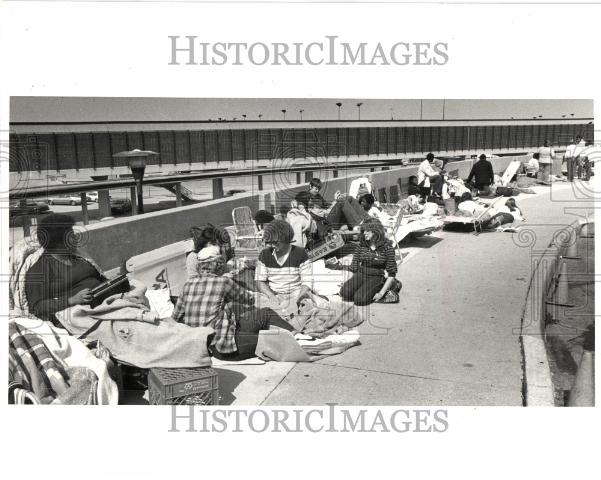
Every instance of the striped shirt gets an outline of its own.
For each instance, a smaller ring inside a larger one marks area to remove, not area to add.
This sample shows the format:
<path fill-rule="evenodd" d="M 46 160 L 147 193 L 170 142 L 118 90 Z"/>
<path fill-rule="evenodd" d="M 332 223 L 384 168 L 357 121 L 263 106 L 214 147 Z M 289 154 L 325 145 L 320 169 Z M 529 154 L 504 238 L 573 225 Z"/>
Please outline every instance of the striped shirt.
<path fill-rule="evenodd" d="M 313 284 L 312 279 L 312 270 L 310 261 L 307 253 L 305 249 L 295 246 L 291 246 L 290 252 L 279 260 L 272 249 L 264 249 L 260 254 L 257 263 L 255 277 L 256 281 L 268 282 L 268 285 L 273 292 L 277 294 L 287 293 L 285 294 L 296 293 L 300 289 L 301 285 L 305 285 L 312 289 Z"/>
<path fill-rule="evenodd" d="M 252 303 L 253 297 L 251 293 L 237 284 L 230 278 L 207 273 L 188 280 L 185 284 L 172 315 L 173 320 L 193 327 L 210 326 L 214 329 L 215 335 L 212 344 L 219 353 L 232 353 L 237 351 L 237 346 L 234 338 L 236 327 L 235 318 L 225 310 L 225 304 L 235 299 L 244 303 Z"/>
<path fill-rule="evenodd" d="M 389 241 L 384 244 L 374 248 L 362 245 L 358 246 L 354 253 L 350 269 L 353 273 L 363 269 L 371 269 L 381 270 L 382 274 L 386 271 L 390 277 L 395 277 L 397 272 L 397 266 L 395 258 L 395 251 Z"/>

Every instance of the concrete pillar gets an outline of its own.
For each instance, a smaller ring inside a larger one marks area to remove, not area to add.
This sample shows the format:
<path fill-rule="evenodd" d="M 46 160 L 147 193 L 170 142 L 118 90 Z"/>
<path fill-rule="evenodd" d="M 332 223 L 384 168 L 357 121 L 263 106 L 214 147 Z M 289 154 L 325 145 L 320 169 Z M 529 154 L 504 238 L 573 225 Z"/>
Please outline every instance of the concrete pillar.
<path fill-rule="evenodd" d="M 333 169 L 333 178 L 338 178 L 339 174 L 339 172 L 336 168 L 334 171 Z"/>
<path fill-rule="evenodd" d="M 212 180 L 212 185 L 213 199 L 219 199 L 224 197 L 223 184 L 223 179 L 221 178 L 215 178 L 213 179 Z"/>
<path fill-rule="evenodd" d="M 261 175 L 257 175 L 257 182 L 258 190 L 261 191 L 263 190 L 263 176 Z"/>
<path fill-rule="evenodd" d="M 296 172 L 296 184 L 300 184 L 301 182 L 301 172 Z"/>
<path fill-rule="evenodd" d="M 110 200 L 109 195 L 109 190 L 98 190 L 98 202 L 99 214 L 100 218 L 107 217 L 111 216 Z"/>
<path fill-rule="evenodd" d="M 182 187 L 181 183 L 177 183 L 175 184 L 176 202 L 176 207 L 181 207 L 182 205 Z"/>
<path fill-rule="evenodd" d="M 87 196 L 86 192 L 81 192 L 80 194 L 82 209 L 82 216 L 84 226 L 89 224 L 89 216 L 87 204 Z"/>
<path fill-rule="evenodd" d="M 314 178 L 313 176 L 313 172 L 311 171 L 306 171 L 305 174 L 305 182 L 309 182 Z"/>
<path fill-rule="evenodd" d="M 26 237 L 30 237 L 31 235 L 31 217 L 28 215 L 24 215 L 20 218 L 22 218 L 22 225 L 25 238 Z"/>

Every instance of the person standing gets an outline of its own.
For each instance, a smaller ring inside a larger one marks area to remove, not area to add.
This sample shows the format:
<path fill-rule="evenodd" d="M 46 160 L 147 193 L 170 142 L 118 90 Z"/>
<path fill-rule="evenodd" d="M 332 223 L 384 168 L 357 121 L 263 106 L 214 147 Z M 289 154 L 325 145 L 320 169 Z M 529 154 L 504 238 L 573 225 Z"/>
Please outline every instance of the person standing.
<path fill-rule="evenodd" d="M 586 149 L 586 143 L 584 139 L 579 135 L 576 139 L 577 143 L 574 150 L 574 158 L 573 162 L 578 178 L 582 177 L 584 161 L 584 157 L 583 153 Z"/>
<path fill-rule="evenodd" d="M 567 170 L 568 180 L 573 182 L 574 172 L 574 166 L 573 164 L 575 156 L 574 153 L 576 148 L 576 144 L 579 140 L 579 137 L 577 137 L 576 142 L 572 139 L 570 144 L 568 145 L 564 154 L 563 161 L 565 161 Z"/>
<path fill-rule="evenodd" d="M 494 182 L 494 171 L 491 162 L 487 160 L 485 154 L 480 154 L 479 161 L 474 164 L 467 179 L 467 183 L 470 183 L 473 177 L 475 186 L 478 191 L 487 190 Z"/>
<path fill-rule="evenodd" d="M 427 197 L 431 193 L 438 196 L 441 196 L 442 190 L 442 184 L 443 180 L 441 175 L 434 169 L 432 165 L 434 161 L 434 153 L 428 153 L 425 160 L 420 163 L 418 170 L 418 184 L 421 189 L 423 197 Z"/>
<path fill-rule="evenodd" d="M 546 184 L 550 184 L 550 179 L 551 171 L 553 164 L 553 160 L 555 157 L 555 153 L 552 147 L 550 147 L 548 140 L 545 140 L 543 146 L 539 148 L 539 163 L 541 171 L 542 183 Z"/>

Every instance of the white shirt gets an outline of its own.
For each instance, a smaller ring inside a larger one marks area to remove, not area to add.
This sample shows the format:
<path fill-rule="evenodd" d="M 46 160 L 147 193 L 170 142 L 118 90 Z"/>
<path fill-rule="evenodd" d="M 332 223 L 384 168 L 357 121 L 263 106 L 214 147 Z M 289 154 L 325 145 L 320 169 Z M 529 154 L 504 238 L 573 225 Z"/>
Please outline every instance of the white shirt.
<path fill-rule="evenodd" d="M 573 144 L 568 145 L 564 154 L 564 158 L 571 158 L 575 157 L 574 153 L 576 149 L 576 144 L 572 143 Z"/>
<path fill-rule="evenodd" d="M 418 185 L 424 182 L 423 187 L 429 187 L 430 185 L 429 177 L 434 175 L 437 173 L 432 167 L 429 161 L 426 159 L 420 163 L 418 170 Z"/>
<path fill-rule="evenodd" d="M 531 170 L 538 170 L 539 168 L 539 163 L 537 159 L 533 157 L 533 158 L 530 159 L 527 165 L 527 168 Z"/>
<path fill-rule="evenodd" d="M 586 146 L 586 142 L 583 140 L 582 140 L 574 147 L 573 157 L 577 157 L 578 156 L 585 150 Z"/>
<path fill-rule="evenodd" d="M 524 220 L 520 209 L 516 207 L 515 211 L 510 211 L 509 207 L 505 206 L 507 205 L 498 206 L 496 210 L 500 213 L 508 213 L 512 215 L 516 221 L 520 221 Z"/>
<path fill-rule="evenodd" d="M 462 202 L 457 206 L 458 211 L 459 210 L 465 211 L 473 215 L 479 214 L 479 213 L 483 212 L 486 207 L 480 205 L 474 201 L 473 200 L 470 200 Z"/>
<path fill-rule="evenodd" d="M 548 164 L 552 163 L 552 159 L 556 156 L 554 150 L 550 147 L 546 147 L 542 146 L 544 147 L 540 147 L 538 152 L 539 154 L 539 163 L 542 164 Z"/>
<path fill-rule="evenodd" d="M 386 226 L 389 222 L 390 220 L 390 216 L 385 213 L 374 206 L 372 206 L 370 210 L 366 213 L 370 216 L 379 220 L 382 224 Z"/>

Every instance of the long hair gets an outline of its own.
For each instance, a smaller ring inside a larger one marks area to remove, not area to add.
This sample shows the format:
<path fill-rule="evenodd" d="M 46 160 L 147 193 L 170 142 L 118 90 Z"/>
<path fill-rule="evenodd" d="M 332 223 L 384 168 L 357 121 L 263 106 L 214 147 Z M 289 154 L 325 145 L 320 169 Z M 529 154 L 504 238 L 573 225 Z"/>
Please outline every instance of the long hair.
<path fill-rule="evenodd" d="M 514 198 L 509 198 L 506 202 L 505 204 L 509 209 L 512 212 L 519 210 L 517 206 L 516 202 Z"/>
<path fill-rule="evenodd" d="M 215 243 L 216 235 L 215 229 L 212 226 L 208 225 L 202 228 L 196 227 L 191 227 L 190 231 L 193 241 L 194 247 L 194 251 L 197 253 L 204 248 L 210 243 Z"/>
<path fill-rule="evenodd" d="M 385 245 L 388 241 L 386 237 L 386 232 L 384 227 L 381 222 L 377 219 L 373 218 L 365 219 L 365 222 L 361 224 L 361 244 L 364 246 L 368 246 L 372 243 L 378 247 Z M 372 239 L 369 241 L 365 240 L 365 238 L 363 234 L 368 231 L 373 233 Z"/>

